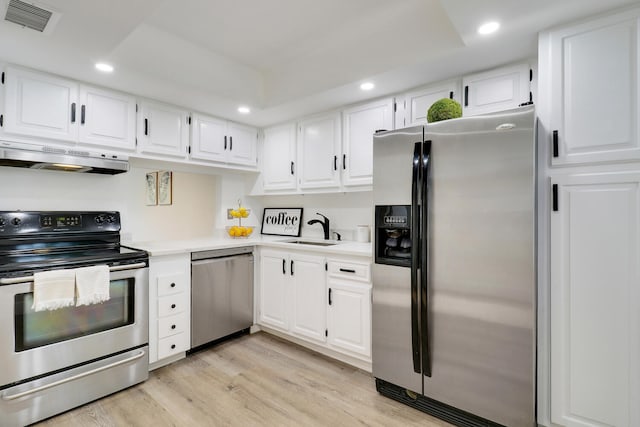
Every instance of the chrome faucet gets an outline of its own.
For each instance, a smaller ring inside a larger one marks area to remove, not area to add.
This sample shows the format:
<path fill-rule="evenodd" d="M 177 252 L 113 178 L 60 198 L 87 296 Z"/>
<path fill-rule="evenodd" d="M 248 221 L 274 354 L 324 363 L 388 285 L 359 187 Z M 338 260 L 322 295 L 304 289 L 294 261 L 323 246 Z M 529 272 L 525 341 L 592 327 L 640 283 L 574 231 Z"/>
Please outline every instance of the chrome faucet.
<path fill-rule="evenodd" d="M 307 222 L 308 225 L 312 225 L 318 223 L 322 225 L 324 233 L 324 238 L 325 240 L 329 240 L 329 226 L 330 222 L 328 218 L 325 216 L 319 213 L 316 214 L 324 218 L 324 220 L 314 219 L 311 220 Z"/>

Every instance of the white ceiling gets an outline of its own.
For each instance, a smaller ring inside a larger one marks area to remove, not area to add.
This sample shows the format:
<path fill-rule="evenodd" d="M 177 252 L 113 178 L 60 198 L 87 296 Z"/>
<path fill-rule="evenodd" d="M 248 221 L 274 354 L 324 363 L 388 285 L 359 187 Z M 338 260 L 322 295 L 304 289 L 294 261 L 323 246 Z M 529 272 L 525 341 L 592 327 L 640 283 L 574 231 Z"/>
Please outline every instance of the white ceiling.
<path fill-rule="evenodd" d="M 61 13 L 61 19 L 49 36 L 0 20 L 0 59 L 184 106 L 191 109 L 255 125 L 262 126 L 351 103 L 399 92 L 424 84 L 536 56 L 536 37 L 540 30 L 616 7 L 640 2 L 627 0 L 240 0 L 34 0 L 35 4 Z M 476 34 L 477 25 L 489 19 L 502 21 L 500 33 L 484 38 Z M 113 74 L 104 75 L 94 71 L 93 64 L 99 60 L 109 61 L 117 68 Z M 359 84 L 366 80 L 375 81 L 376 89 L 366 93 L 359 90 Z M 252 114 L 243 117 L 235 110 L 240 104 L 251 106 Z M 7 0 L 0 0 L 2 19 Z"/>

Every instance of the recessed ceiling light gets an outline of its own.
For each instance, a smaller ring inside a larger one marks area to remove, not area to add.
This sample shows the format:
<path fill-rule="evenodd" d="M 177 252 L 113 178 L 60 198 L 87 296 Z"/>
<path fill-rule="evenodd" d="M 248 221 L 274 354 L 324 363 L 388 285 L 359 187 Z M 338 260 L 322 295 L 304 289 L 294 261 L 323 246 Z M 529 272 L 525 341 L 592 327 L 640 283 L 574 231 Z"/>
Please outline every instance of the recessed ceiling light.
<path fill-rule="evenodd" d="M 491 21 L 493 22 L 488 22 L 478 27 L 478 33 L 482 35 L 487 35 L 496 32 L 500 27 L 500 23 L 495 21 Z"/>
<path fill-rule="evenodd" d="M 242 114 L 249 114 L 250 112 L 250 108 L 245 106 L 242 106 L 238 107 L 237 111 Z"/>
<path fill-rule="evenodd" d="M 366 91 L 371 90 L 376 86 L 371 82 L 365 82 L 360 85 L 360 89 Z"/>
<path fill-rule="evenodd" d="M 113 72 L 114 68 L 112 65 L 105 63 L 100 62 L 95 64 L 95 68 L 100 71 L 107 73 L 109 73 Z"/>

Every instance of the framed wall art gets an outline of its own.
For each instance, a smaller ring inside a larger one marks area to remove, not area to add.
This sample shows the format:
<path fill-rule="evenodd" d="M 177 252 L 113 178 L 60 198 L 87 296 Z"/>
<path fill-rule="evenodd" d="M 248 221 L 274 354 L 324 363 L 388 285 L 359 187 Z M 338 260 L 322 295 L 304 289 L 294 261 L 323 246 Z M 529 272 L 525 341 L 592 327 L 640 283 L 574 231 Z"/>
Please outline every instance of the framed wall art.
<path fill-rule="evenodd" d="M 153 206 L 157 205 L 158 201 L 157 194 L 157 190 L 158 172 L 151 172 L 146 174 L 145 191 L 145 200 L 147 206 Z"/>
<path fill-rule="evenodd" d="M 172 205 L 172 171 L 158 171 L 158 205 Z"/>
<path fill-rule="evenodd" d="M 265 208 L 264 210 L 262 223 L 261 234 L 266 235 L 274 235 L 300 237 L 303 209 L 304 208 Z"/>

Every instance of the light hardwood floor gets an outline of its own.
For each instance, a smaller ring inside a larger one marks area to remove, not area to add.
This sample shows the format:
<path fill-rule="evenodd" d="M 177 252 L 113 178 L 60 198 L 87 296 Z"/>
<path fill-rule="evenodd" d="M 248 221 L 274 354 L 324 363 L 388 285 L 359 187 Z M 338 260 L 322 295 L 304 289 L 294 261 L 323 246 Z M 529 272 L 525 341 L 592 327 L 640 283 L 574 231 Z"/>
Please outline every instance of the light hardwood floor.
<path fill-rule="evenodd" d="M 37 424 L 44 427 L 63 426 L 154 426 L 350 426 L 354 425 L 447 427 L 451 425 L 414 409 L 379 395 L 376 391 L 374 381 L 370 374 L 265 333 L 258 333 L 232 340 L 191 355 L 187 358 L 152 372 L 146 382 Z"/>

